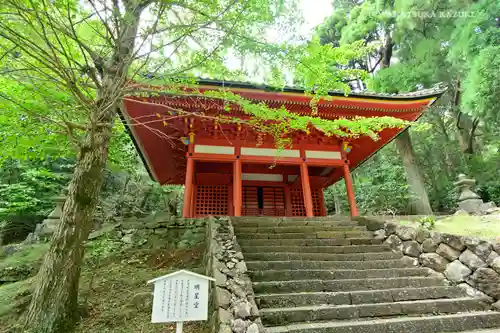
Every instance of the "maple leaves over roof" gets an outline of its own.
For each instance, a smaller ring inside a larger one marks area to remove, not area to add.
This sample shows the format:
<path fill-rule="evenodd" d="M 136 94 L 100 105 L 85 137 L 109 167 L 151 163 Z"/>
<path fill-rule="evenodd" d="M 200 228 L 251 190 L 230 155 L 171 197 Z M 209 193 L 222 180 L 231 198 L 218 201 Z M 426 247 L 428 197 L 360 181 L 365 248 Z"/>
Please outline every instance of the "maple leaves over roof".
<path fill-rule="evenodd" d="M 189 130 L 186 126 L 186 118 L 201 117 L 203 122 L 216 122 L 216 117 L 223 113 L 227 116 L 241 117 L 241 112 L 237 112 L 237 108 L 229 110 L 224 108 L 220 98 L 213 91 L 227 91 L 252 103 L 263 103 L 271 108 L 285 107 L 287 112 L 294 117 L 301 116 L 318 121 L 336 119 L 346 119 L 350 121 L 360 119 L 388 118 L 392 117 L 409 122 L 417 120 L 426 108 L 430 105 L 446 90 L 439 87 L 406 94 L 391 94 L 353 93 L 347 96 L 340 92 L 331 92 L 328 97 L 316 100 L 317 109 L 313 112 L 310 101 L 315 97 L 300 89 L 285 88 L 280 91 L 268 86 L 258 86 L 246 83 L 205 80 L 198 80 L 196 88 L 201 94 L 208 92 L 206 96 L 187 96 L 181 92 L 177 93 L 162 93 L 159 86 L 156 93 L 146 96 L 130 96 L 124 99 L 124 107 L 122 118 L 152 178 L 162 184 L 183 184 L 184 180 L 185 161 L 184 156 L 186 146 L 181 142 L 180 138 L 188 135 Z M 354 150 L 348 155 L 352 168 L 356 167 L 405 129 L 401 126 L 394 126 L 380 131 L 377 140 L 365 135 L 353 135 L 350 140 Z M 158 114 L 169 114 L 168 119 L 159 119 Z M 202 98 L 205 111 L 200 113 L 200 100 Z M 340 179 L 340 177 L 331 177 L 332 183 Z M 235 127 L 239 125 L 234 123 L 224 125 Z M 182 110 L 182 115 L 173 110 Z M 221 141 L 221 145 L 229 143 Z"/>

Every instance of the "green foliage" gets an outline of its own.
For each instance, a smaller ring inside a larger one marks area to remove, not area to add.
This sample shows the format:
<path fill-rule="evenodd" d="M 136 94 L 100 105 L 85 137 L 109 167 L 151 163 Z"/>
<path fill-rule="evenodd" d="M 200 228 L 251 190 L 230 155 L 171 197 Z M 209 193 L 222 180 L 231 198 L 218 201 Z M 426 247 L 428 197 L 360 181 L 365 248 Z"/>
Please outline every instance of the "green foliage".
<path fill-rule="evenodd" d="M 317 28 L 317 33 L 319 36 L 321 44 L 331 44 L 336 47 L 340 45 L 340 40 L 342 36 L 342 30 L 344 26 L 346 26 L 348 22 L 348 18 L 343 10 L 335 10 L 331 16 L 327 17 L 323 23 Z"/>
<path fill-rule="evenodd" d="M 498 68 L 500 68 L 500 46 L 490 46 L 481 50 L 474 59 L 469 72 L 465 79 L 463 87 L 464 91 L 462 103 L 465 109 L 473 115 L 478 116 L 488 124 L 496 124 L 500 123 L 500 78 L 498 74 Z"/>
<path fill-rule="evenodd" d="M 500 152 L 498 146 L 489 146 L 483 148 L 484 152 L 482 155 L 472 156 L 467 160 L 467 167 L 464 169 L 466 174 L 474 174 L 476 181 L 476 191 L 484 201 L 492 201 L 498 204 L 500 203 L 500 180 L 497 173 L 491 170 L 498 170 L 498 165 L 500 165 Z"/>
<path fill-rule="evenodd" d="M 0 138 L 3 148 L 0 154 L 0 162 L 10 159 L 43 159 L 47 155 L 55 157 L 68 155 L 70 148 L 64 135 L 61 135 L 61 128 L 56 119 L 61 114 L 68 108 L 73 108 L 74 100 L 63 91 L 57 89 L 53 84 L 46 82 L 42 85 L 34 85 L 31 81 L 23 82 L 2 74 L 2 65 L 0 61 L 0 108 L 2 112 L 0 116 Z"/>
<path fill-rule="evenodd" d="M 124 244 L 119 241 L 110 237 L 101 237 L 92 241 L 87 244 L 87 248 L 85 260 L 91 265 L 96 266 L 100 261 L 109 257 L 109 256 L 118 254 Z"/>
<path fill-rule="evenodd" d="M 426 86 L 430 86 L 437 81 L 434 75 L 435 71 L 430 67 L 401 64 L 396 64 L 390 67 L 380 70 L 374 78 L 370 81 L 369 88 L 379 92 L 392 93 L 401 93 L 415 91 L 419 85 Z"/>
<path fill-rule="evenodd" d="M 2 170 L 0 174 L 0 229 L 3 236 L 3 242 L 6 243 L 24 240 L 28 233 L 34 230 L 36 224 L 41 222 L 53 207 L 52 196 L 59 194 L 62 188 L 67 182 L 67 176 L 55 173 L 46 167 L 52 167 L 46 162 L 41 162 L 22 163 L 11 159 L 4 162 Z"/>
<path fill-rule="evenodd" d="M 331 120 L 324 119 L 313 116 L 301 116 L 289 111 L 284 107 L 278 109 L 269 107 L 263 103 L 254 103 L 245 99 L 240 96 L 229 91 L 218 90 L 206 91 L 202 95 L 213 98 L 217 98 L 238 105 L 248 114 L 255 118 L 247 122 L 252 126 L 256 127 L 262 131 L 269 132 L 276 138 L 279 144 L 286 145 L 287 141 L 282 139 L 285 134 L 295 131 L 305 131 L 308 133 L 311 127 L 315 128 L 329 136 L 347 137 L 354 138 L 364 135 L 368 135 L 373 139 L 378 139 L 378 132 L 385 128 L 398 128 L 402 127 L 407 123 L 402 120 L 392 117 L 387 116 L 381 117 L 353 117 L 352 119 L 342 118 Z M 242 122 L 238 119 L 232 119 L 222 118 L 223 121 L 230 122 Z"/>
<path fill-rule="evenodd" d="M 421 228 L 425 229 L 430 231 L 435 229 L 436 225 L 436 220 L 435 216 L 427 216 L 418 219 L 417 222 Z"/>
<path fill-rule="evenodd" d="M 495 0 L 480 0 L 462 8 L 467 11 L 470 15 L 455 20 L 455 28 L 452 32 L 450 37 L 451 45 L 448 55 L 448 60 L 454 67 L 454 69 L 466 74 L 471 67 L 475 57 L 479 55 L 483 49 L 489 46 L 498 46 L 500 39 L 500 29 L 498 29 L 498 14 L 500 11 L 500 3 Z M 492 66 L 491 70 L 496 71 Z"/>
<path fill-rule="evenodd" d="M 0 184 L 0 198 L 4 198 L 1 203 L 0 214 L 5 216 L 13 214 L 22 214 L 28 211 L 35 212 L 36 208 L 39 204 L 40 200 L 35 197 L 35 190 L 31 186 L 21 183 L 16 184 Z"/>
<path fill-rule="evenodd" d="M 408 208 L 409 202 L 409 197 L 404 168 L 399 162 L 393 146 L 391 145 L 384 148 L 373 158 L 369 160 L 355 170 L 353 174 L 353 179 L 357 204 L 360 214 L 390 215 L 399 214 L 405 214 Z M 348 212 L 348 206 L 344 182 L 342 181 L 325 190 L 325 198 L 327 210 L 330 214 L 334 213 L 334 208 L 333 195 L 339 198 L 343 214 Z"/>
<path fill-rule="evenodd" d="M 443 212 L 453 212 L 456 208 L 457 195 L 453 183 L 460 172 L 476 178 L 479 192 L 484 200 L 499 203 L 497 174 L 490 170 L 496 170 L 500 161 L 498 157 L 499 142 L 496 130 L 500 124 L 499 111 L 499 80 L 498 76 L 500 31 L 498 24 L 499 2 L 494 0 L 483 0 L 472 2 L 453 0 L 442 1 L 406 0 L 391 2 L 371 0 L 359 2 L 346 1 L 347 5 L 336 5 L 333 14 L 316 30 L 322 43 L 341 45 L 361 40 L 367 45 L 373 43 L 382 47 L 387 40 L 387 35 L 392 37 L 392 60 L 389 67 L 376 70 L 374 77 L 366 81 L 371 90 L 389 93 L 412 92 L 441 82 L 449 88 L 437 104 L 419 120 L 419 128 L 412 128 L 411 133 L 418 167 L 423 178 L 433 210 Z M 405 177 L 393 177 L 401 167 L 401 161 L 390 145 L 374 157 L 379 167 L 376 171 L 369 167 L 369 162 L 357 169 L 354 174 L 357 198 L 362 209 L 368 212 L 386 211 L 408 213 Z M 384 55 L 381 49 L 374 49 L 369 56 L 370 60 L 363 63 L 351 63 L 352 68 L 368 68 Z M 375 193 L 391 193 L 381 202 L 365 183 L 379 188 L 375 180 L 385 174 L 384 190 Z M 476 147 L 475 155 L 469 156 L 462 154 L 471 143 Z M 473 120 L 476 124 L 472 131 Z"/>
<path fill-rule="evenodd" d="M 346 95 L 350 92 L 349 85 L 343 81 L 355 79 L 363 79 L 367 76 L 365 70 L 345 68 L 348 63 L 353 60 L 366 55 L 370 49 L 362 44 L 364 43 L 359 41 L 346 45 L 335 47 L 328 45 L 321 45 L 319 38 L 313 38 L 304 51 L 304 55 L 300 60 L 295 69 L 295 73 L 299 78 L 306 91 L 310 92 L 314 90 L 316 94 L 327 96 L 329 91 L 336 90 L 344 91 Z"/>
<path fill-rule="evenodd" d="M 340 40 L 341 44 L 351 43 L 358 40 L 364 40 L 368 43 L 376 39 L 377 37 L 377 29 L 382 28 L 384 24 L 383 17 L 383 12 L 379 11 L 378 7 L 375 1 L 363 1 L 358 5 L 353 7 L 350 12 L 349 18 L 349 22 L 342 30 L 342 36 Z"/>
<path fill-rule="evenodd" d="M 55 174 L 50 170 L 43 168 L 31 168 L 25 165 L 20 171 L 19 179 L 17 183 L 9 184 L 0 184 L 0 217 L 15 215 L 41 213 L 52 205 L 48 201 L 49 197 L 58 193 L 67 179 L 63 176 Z"/>

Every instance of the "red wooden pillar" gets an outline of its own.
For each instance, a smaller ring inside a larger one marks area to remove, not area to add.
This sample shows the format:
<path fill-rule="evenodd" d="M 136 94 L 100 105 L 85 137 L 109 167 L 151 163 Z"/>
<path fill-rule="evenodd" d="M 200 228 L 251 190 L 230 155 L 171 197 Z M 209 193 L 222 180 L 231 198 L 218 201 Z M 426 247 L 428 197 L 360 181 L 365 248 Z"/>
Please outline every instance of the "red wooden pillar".
<path fill-rule="evenodd" d="M 358 216 L 358 212 L 356 204 L 355 196 L 353 186 L 352 180 L 350 172 L 349 166 L 346 162 L 343 166 L 344 179 L 345 181 L 347 193 L 348 201 L 350 209 L 350 215 L 353 216 Z"/>
<path fill-rule="evenodd" d="M 191 203 L 191 198 L 193 194 L 193 189 L 194 167 L 194 161 L 191 157 L 187 157 L 186 177 L 185 180 L 184 196 L 183 217 L 186 218 L 190 217 L 191 207 L 192 201 Z"/>
<path fill-rule="evenodd" d="M 241 161 L 240 159 L 236 159 L 234 163 L 233 174 L 233 189 L 234 211 L 234 216 L 241 216 L 242 200 L 242 183 L 241 176 L 242 170 L 241 165 Z"/>
<path fill-rule="evenodd" d="M 285 205 L 285 216 L 289 217 L 293 216 L 292 203 L 291 196 L 290 185 L 286 184 L 284 186 Z"/>
<path fill-rule="evenodd" d="M 306 212 L 306 216 L 308 217 L 312 217 L 314 216 L 313 211 L 313 205 L 309 179 L 308 170 L 307 164 L 303 161 L 300 166 L 301 175 L 302 187 L 304 199 L 304 204 Z"/>

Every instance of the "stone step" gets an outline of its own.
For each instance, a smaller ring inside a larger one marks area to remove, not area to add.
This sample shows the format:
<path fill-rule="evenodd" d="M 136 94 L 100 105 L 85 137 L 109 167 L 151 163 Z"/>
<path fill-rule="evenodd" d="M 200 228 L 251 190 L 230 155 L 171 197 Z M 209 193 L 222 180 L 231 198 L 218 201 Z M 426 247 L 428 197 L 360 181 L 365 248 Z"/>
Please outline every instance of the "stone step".
<path fill-rule="evenodd" d="M 313 223 L 322 222 L 341 222 L 358 223 L 347 216 L 324 216 L 308 217 L 304 216 L 300 217 L 279 217 L 257 216 L 241 216 L 239 217 L 231 217 L 231 223 L 234 225 L 249 223 L 268 223 L 272 222 L 275 223 L 298 222 L 304 222 L 304 221 Z"/>
<path fill-rule="evenodd" d="M 336 221 L 314 220 L 286 220 L 282 221 L 278 220 L 269 221 L 265 220 L 266 221 L 249 221 L 233 223 L 233 227 L 236 229 L 248 227 L 276 227 L 280 226 L 284 227 L 301 226 L 329 226 L 333 227 L 338 226 L 355 227 L 360 225 L 356 222 L 352 221 Z"/>
<path fill-rule="evenodd" d="M 284 233 L 301 233 L 324 232 L 347 231 L 366 231 L 366 227 L 362 226 L 314 226 L 309 225 L 305 226 L 287 226 L 265 227 L 243 227 L 235 228 L 235 233 L 238 235 L 244 234 L 263 233 L 281 234 Z"/>
<path fill-rule="evenodd" d="M 353 319 L 375 317 L 381 318 L 391 316 L 435 314 L 443 314 L 486 310 L 489 306 L 489 298 L 485 297 L 481 298 L 477 298 L 463 297 L 464 298 L 406 301 L 386 303 L 368 304 L 344 305 L 331 305 L 307 306 L 288 308 L 268 308 L 260 310 L 262 320 L 265 325 L 274 326 L 297 322 Z"/>
<path fill-rule="evenodd" d="M 428 316 L 420 317 L 412 317 L 406 316 L 387 319 L 358 320 L 335 321 L 319 323 L 303 323 L 272 327 L 267 328 L 267 333 L 431 333 L 454 332 L 463 332 L 468 330 L 492 328 L 500 326 L 500 312 L 484 311 L 478 311 L 474 312 L 445 315 Z"/>
<path fill-rule="evenodd" d="M 400 277 L 396 278 L 381 278 L 359 279 L 329 280 L 312 279 L 306 280 L 280 281 L 273 281 L 253 282 L 253 289 L 256 294 L 283 293 L 300 292 L 322 292 L 320 291 L 330 292 L 372 290 L 377 290 L 395 288 L 418 288 L 440 286 L 446 285 L 445 281 L 439 277 Z"/>
<path fill-rule="evenodd" d="M 318 232 L 300 233 L 302 232 L 294 233 L 240 233 L 236 232 L 237 239 L 331 239 L 354 238 L 373 238 L 373 232 L 369 231 L 316 231 Z"/>
<path fill-rule="evenodd" d="M 345 305 L 379 303 L 386 303 L 402 301 L 430 299 L 451 298 L 460 298 L 465 296 L 464 291 L 458 287 L 448 286 L 440 286 L 436 287 L 428 287 L 416 289 L 414 288 L 398 288 L 368 291 L 334 292 L 305 292 L 281 294 L 260 294 L 256 296 L 256 301 L 259 308 L 271 308 L 292 307 L 316 305 L 326 304 Z"/>
<path fill-rule="evenodd" d="M 268 252 L 272 253 L 283 252 L 306 253 L 323 253 L 336 254 L 359 253 L 364 253 L 387 252 L 392 250 L 386 245 L 351 245 L 349 246 L 242 246 L 242 251 L 246 254 L 256 252 Z"/>
<path fill-rule="evenodd" d="M 247 268 L 250 270 L 275 270 L 298 269 L 383 269 L 394 268 L 415 267 L 413 264 L 413 260 L 408 258 L 401 258 L 403 259 L 385 260 L 357 261 L 313 261 L 309 260 L 307 261 L 297 260 L 275 261 L 246 261 Z"/>
<path fill-rule="evenodd" d="M 382 239 L 366 238 L 341 238 L 339 239 L 239 239 L 238 243 L 243 246 L 264 246 L 279 245 L 283 246 L 287 245 L 294 246 L 315 246 L 328 245 L 333 246 L 344 245 L 342 246 L 351 245 L 376 245 L 384 243 Z"/>
<path fill-rule="evenodd" d="M 310 279 L 333 280 L 358 279 L 379 278 L 392 278 L 418 276 L 429 276 L 432 272 L 427 268 L 421 268 L 415 267 L 413 268 L 379 269 L 363 270 L 342 269 L 336 270 L 310 270 L 275 270 L 249 271 L 250 278 L 253 282 L 268 281 L 279 281 L 302 280 Z"/>
<path fill-rule="evenodd" d="M 252 261 L 258 260 L 260 261 L 267 260 L 272 261 L 295 260 L 327 261 L 361 261 L 384 260 L 391 260 L 404 258 L 402 252 L 388 252 L 366 253 L 333 254 L 327 253 L 308 253 L 286 252 L 280 252 L 276 253 L 264 252 L 261 253 L 255 252 L 244 253 L 245 260 Z"/>
<path fill-rule="evenodd" d="M 481 330 L 465 331 L 460 332 L 462 333 L 498 333 L 500 332 L 500 328 L 494 328 L 490 329 Z M 448 331 L 447 331 L 446 333 L 453 333 Z"/>

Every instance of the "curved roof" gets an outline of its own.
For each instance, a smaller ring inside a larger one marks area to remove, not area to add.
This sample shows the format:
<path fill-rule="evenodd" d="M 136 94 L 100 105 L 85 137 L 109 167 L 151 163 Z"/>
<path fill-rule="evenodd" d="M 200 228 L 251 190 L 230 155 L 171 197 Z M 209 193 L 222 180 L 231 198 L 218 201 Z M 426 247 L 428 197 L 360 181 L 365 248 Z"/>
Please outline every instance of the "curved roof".
<path fill-rule="evenodd" d="M 167 126 L 158 121 L 157 115 L 166 112 L 165 107 L 183 108 L 195 112 L 199 112 L 199 102 L 196 98 L 179 95 L 163 95 L 159 92 L 149 97 L 131 97 L 124 100 L 124 108 L 122 118 L 152 178 L 161 184 L 184 184 L 186 146 L 178 139 L 186 134 L 185 123 L 180 120 Z M 409 121 L 416 121 L 427 107 L 433 103 L 446 89 L 440 87 L 404 94 L 353 93 L 345 96 L 343 92 L 334 91 L 329 93 L 332 98 L 319 101 L 317 116 L 327 119 L 343 117 L 348 118 L 358 116 L 368 117 L 391 116 Z M 285 88 L 281 90 L 271 87 L 238 82 L 218 81 L 199 79 L 197 88 L 201 91 L 212 90 L 223 88 L 255 102 L 263 102 L 272 107 L 279 107 L 283 105 L 291 112 L 303 115 L 312 115 L 310 106 L 311 96 L 307 96 L 302 89 L 292 88 Z M 353 148 L 348 157 L 352 168 L 357 167 L 405 129 L 397 128 L 393 129 L 384 129 L 380 134 L 380 140 L 374 141 L 366 136 L 351 140 Z M 334 170 L 328 179 L 328 186 L 342 178 L 342 174 Z M 210 106 L 210 111 L 216 114 L 223 110 L 223 105 L 214 101 Z"/>
<path fill-rule="evenodd" d="M 237 89 L 247 89 L 260 90 L 266 92 L 295 93 L 304 94 L 305 92 L 304 88 L 287 86 L 280 88 L 267 85 L 253 84 L 253 83 L 234 81 L 225 81 L 201 78 L 195 81 L 202 86 L 204 85 L 214 87 L 226 88 L 230 90 Z M 389 99 L 404 100 L 419 99 L 423 97 L 439 96 L 448 89 L 440 83 L 438 83 L 431 88 L 421 89 L 414 92 L 396 93 L 381 93 L 368 91 L 358 92 L 351 92 L 348 97 L 357 98 L 355 97 L 362 98 L 368 97 L 376 99 Z M 345 96 L 344 90 L 333 90 L 328 93 L 329 96 Z"/>

